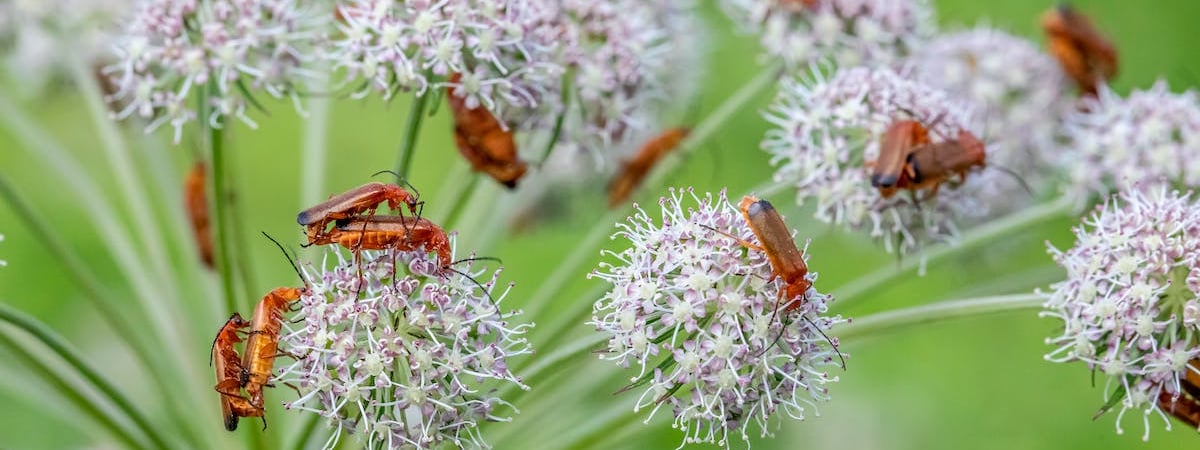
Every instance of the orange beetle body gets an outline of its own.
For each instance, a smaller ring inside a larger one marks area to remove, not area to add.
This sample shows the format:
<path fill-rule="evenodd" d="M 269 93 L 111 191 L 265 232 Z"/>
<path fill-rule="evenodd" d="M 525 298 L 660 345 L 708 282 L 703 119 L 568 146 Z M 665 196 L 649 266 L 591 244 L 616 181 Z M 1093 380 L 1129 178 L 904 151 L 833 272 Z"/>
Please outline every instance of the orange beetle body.
<path fill-rule="evenodd" d="M 527 170 L 526 164 L 518 159 L 516 144 L 511 131 L 506 129 L 488 109 L 481 105 L 474 108 L 468 108 L 465 99 L 457 96 L 453 93 L 453 87 L 447 86 L 446 97 L 454 119 L 456 145 L 460 153 L 475 170 L 486 173 L 498 182 L 509 188 L 514 188 L 519 180 Z M 462 75 L 456 73 L 448 80 L 452 83 L 458 83 Z"/>
<path fill-rule="evenodd" d="M 873 172 L 870 179 L 872 186 L 879 188 L 881 193 L 885 198 L 893 195 L 902 180 L 910 156 L 914 148 L 929 143 L 928 130 L 921 123 L 914 120 L 898 120 L 885 131 L 880 143 L 879 156 L 873 164 Z"/>
<path fill-rule="evenodd" d="M 297 222 L 306 227 L 308 240 L 312 243 L 328 232 L 328 224 L 335 221 L 353 218 L 369 211 L 372 216 L 380 204 L 386 202 L 390 209 L 397 211 L 400 205 L 405 205 L 411 214 L 417 215 L 420 204 L 417 196 L 399 186 L 377 182 L 372 182 L 335 196 L 331 196 L 328 200 L 300 212 L 297 217 Z"/>
<path fill-rule="evenodd" d="M 625 202 L 641 183 L 652 167 L 668 153 L 674 150 L 690 132 L 689 128 L 678 127 L 670 129 L 655 137 L 642 146 L 637 153 L 623 163 L 621 167 L 608 184 L 608 207 L 613 208 Z"/>
<path fill-rule="evenodd" d="M 1117 51 L 1111 42 L 1094 28 L 1088 18 L 1067 5 L 1063 4 L 1042 14 L 1041 23 L 1043 30 L 1047 37 L 1047 46 L 1050 54 L 1057 59 L 1064 71 L 1076 84 L 1083 95 L 1096 96 L 1099 83 L 1107 81 L 1116 75 L 1118 67 L 1118 58 Z"/>
<path fill-rule="evenodd" d="M 192 225 L 193 234 L 201 260 L 205 266 L 210 269 L 214 268 L 214 252 L 206 190 L 206 168 L 204 162 L 197 162 L 187 174 L 184 184 L 184 199 L 187 213 Z"/>
<path fill-rule="evenodd" d="M 780 301 L 786 312 L 791 312 L 803 306 L 807 291 L 812 287 L 811 282 L 806 278 L 808 271 L 802 252 L 796 245 L 791 234 L 782 218 L 770 203 L 752 196 L 745 196 L 739 203 L 739 208 L 752 232 L 758 238 L 760 245 L 756 246 L 746 243 L 742 244 L 751 248 L 755 248 L 765 253 L 772 268 L 772 275 L 783 279 L 784 285 L 779 292 Z"/>
<path fill-rule="evenodd" d="M 339 222 L 337 228 L 324 239 L 313 243 L 319 245 L 337 244 L 354 251 L 396 249 L 404 251 L 416 251 L 420 249 L 436 252 L 441 266 L 446 267 L 452 263 L 451 247 L 448 236 L 440 226 L 424 218 L 388 216 L 378 216 L 367 218 L 359 218 Z"/>
<path fill-rule="evenodd" d="M 250 323 L 251 330 L 247 339 L 242 362 L 241 381 L 245 388 L 252 406 L 262 409 L 264 404 L 263 388 L 269 385 L 275 358 L 278 352 L 278 343 L 284 312 L 306 292 L 303 288 L 279 287 L 271 291 L 257 304 Z"/>
<path fill-rule="evenodd" d="M 211 351 L 211 362 L 215 370 L 217 381 L 215 389 L 220 395 L 223 424 L 228 431 L 235 431 L 238 425 L 239 417 L 262 417 L 264 412 L 263 408 L 253 406 L 240 392 L 243 385 L 241 381 L 242 373 L 242 366 L 234 345 L 243 341 L 238 335 L 239 331 L 249 327 L 250 323 L 246 321 L 238 314 L 234 313 L 222 327 L 214 341 Z"/>

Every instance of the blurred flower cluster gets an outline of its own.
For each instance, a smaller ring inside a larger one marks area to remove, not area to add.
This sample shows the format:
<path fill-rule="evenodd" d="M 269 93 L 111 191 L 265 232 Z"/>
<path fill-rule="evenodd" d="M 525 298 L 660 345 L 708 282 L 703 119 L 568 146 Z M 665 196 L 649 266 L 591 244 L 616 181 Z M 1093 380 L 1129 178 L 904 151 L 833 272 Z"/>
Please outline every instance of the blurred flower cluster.
<path fill-rule="evenodd" d="M 477 428 L 484 421 L 507 421 L 514 408 L 495 393 L 505 383 L 527 388 L 509 369 L 509 359 L 533 352 L 524 335 L 531 325 L 509 322 L 518 312 L 501 313 L 500 306 L 508 289 L 492 298 L 499 271 L 494 271 L 484 290 L 466 275 L 442 269 L 438 261 L 422 252 L 362 252 L 361 261 L 347 260 L 338 250 L 329 250 L 325 256 L 337 258 L 334 267 L 306 267 L 309 293 L 300 299 L 298 307 L 279 342 L 280 351 L 296 356 L 295 362 L 284 368 L 275 380 L 296 385 L 302 395 L 284 406 L 324 416 L 337 429 L 325 446 L 335 446 L 343 430 L 357 434 L 366 446 L 437 448 L 448 443 L 458 447 L 487 447 Z"/>
<path fill-rule="evenodd" d="M 74 62 L 86 65 L 101 64 L 110 59 L 111 46 L 116 37 L 112 25 L 120 13 L 132 7 L 133 0 L 14 0 L 0 3 L 0 49 L 4 50 L 4 68 L 10 76 L 29 88 L 19 91 L 31 96 L 42 93 L 45 87 L 58 77 L 66 64 Z M 75 61 L 65 60 L 64 56 L 79 59 Z"/>
<path fill-rule="evenodd" d="M 1069 190 L 1083 200 L 1090 196 L 1103 198 L 1112 192 L 1122 192 L 1140 184 L 1160 182 L 1179 188 L 1200 186 L 1200 159 L 1195 158 L 1195 152 L 1200 146 L 1200 106 L 1196 93 L 1190 90 L 1180 94 L 1170 92 L 1167 83 L 1160 81 L 1148 90 L 1135 90 L 1123 98 L 1106 87 L 1101 89 L 1097 98 L 1087 99 L 1081 109 L 1068 115 L 1062 131 L 1067 140 L 1061 152 L 1060 164 L 1070 178 Z"/>
<path fill-rule="evenodd" d="M 723 0 L 722 4 L 743 27 L 761 33 L 761 43 L 770 58 L 780 58 L 790 66 L 803 67 L 809 63 L 824 59 L 831 59 L 844 66 L 867 65 L 884 65 L 894 63 L 931 34 L 934 29 L 933 11 L 926 0 Z"/>
<path fill-rule="evenodd" d="M 608 252 L 614 262 L 604 262 L 591 274 L 614 285 L 595 305 L 591 324 L 609 338 L 607 352 L 600 357 L 624 367 L 636 366 L 637 372 L 626 389 L 641 391 L 634 410 L 650 409 L 650 416 L 669 407 L 687 442 L 708 442 L 730 447 L 729 432 L 746 441 L 752 428 L 765 437 L 770 431 L 769 423 L 777 410 L 798 421 L 818 402 L 830 399 L 826 385 L 837 380 L 825 371 L 837 367 L 838 353 L 834 342 L 825 337 L 827 329 L 846 320 L 826 313 L 831 297 L 809 286 L 797 311 L 781 311 L 782 278 L 774 277 L 766 253 L 745 250 L 739 240 L 755 243 L 755 236 L 725 194 L 698 196 L 689 188 L 660 199 L 661 215 L 657 220 L 639 207 L 614 236 L 629 240 L 629 247 L 619 252 Z M 811 283 L 818 275 L 810 270 L 805 277 Z"/>

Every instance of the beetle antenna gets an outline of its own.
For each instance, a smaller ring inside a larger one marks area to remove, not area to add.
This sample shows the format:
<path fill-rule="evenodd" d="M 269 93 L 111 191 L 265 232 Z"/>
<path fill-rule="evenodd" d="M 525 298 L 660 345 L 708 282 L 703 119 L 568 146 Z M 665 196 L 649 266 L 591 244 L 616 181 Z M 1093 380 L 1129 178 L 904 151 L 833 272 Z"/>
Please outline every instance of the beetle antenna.
<path fill-rule="evenodd" d="M 491 295 L 490 290 L 488 289 L 481 283 L 473 277 L 466 273 L 448 266 L 447 265 L 444 269 L 452 271 L 472 281 L 475 285 L 479 287 L 483 293 L 487 296 L 491 304 L 496 308 L 498 313 L 500 311 L 498 305 L 496 301 Z"/>
<path fill-rule="evenodd" d="M 502 263 L 501 259 L 496 257 L 468 257 L 470 258 L 465 258 L 454 261 L 449 264 L 452 265 L 458 264 L 463 262 L 484 261 L 494 261 L 498 263 Z"/>
<path fill-rule="evenodd" d="M 810 319 L 805 315 L 800 316 L 816 331 L 828 342 L 838 355 L 841 367 L 843 371 L 846 370 L 846 365 L 844 357 L 838 348 L 837 344 L 834 343 L 831 338 Z"/>
<path fill-rule="evenodd" d="M 302 282 L 307 285 L 307 282 L 299 269 L 297 264 L 294 259 L 293 255 L 289 254 L 282 244 L 268 234 L 264 231 L 260 232 L 277 246 L 287 259 Z"/>
<path fill-rule="evenodd" d="M 1012 170 L 1005 167 L 993 164 L 989 166 L 996 169 L 1013 177 L 1020 185 L 1031 197 L 1035 194 L 1032 189 L 1024 179 L 1016 172 Z"/>
<path fill-rule="evenodd" d="M 375 177 L 382 174 L 389 174 L 393 175 L 396 179 L 398 184 L 402 185 L 410 189 L 415 193 L 417 198 L 419 198 L 420 194 L 418 190 L 414 186 L 398 173 L 389 169 L 385 169 L 377 172 L 371 175 L 371 177 Z"/>

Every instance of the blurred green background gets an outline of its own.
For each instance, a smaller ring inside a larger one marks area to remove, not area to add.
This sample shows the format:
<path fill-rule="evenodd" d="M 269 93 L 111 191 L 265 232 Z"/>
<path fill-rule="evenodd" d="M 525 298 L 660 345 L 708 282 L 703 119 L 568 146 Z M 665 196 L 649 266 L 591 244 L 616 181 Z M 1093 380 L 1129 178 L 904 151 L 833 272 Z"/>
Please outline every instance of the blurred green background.
<path fill-rule="evenodd" d="M 753 439 L 754 448 L 944 449 L 1177 448 L 1200 440 L 1190 427 L 1175 422 L 1167 433 L 1159 417 L 1151 417 L 1151 442 L 1142 444 L 1142 415 L 1133 412 L 1125 418 L 1125 435 L 1114 434 L 1114 413 L 1094 421 L 1090 418 L 1102 402 L 1102 386 L 1093 386 L 1086 367 L 1043 362 L 1044 339 L 1060 325 L 1029 312 L 963 320 L 896 332 L 846 344 L 849 368 L 831 388 L 833 400 L 801 423 L 785 420 L 775 439 Z M 0 300 L 46 321 L 86 351 L 88 358 L 132 392 L 150 392 L 123 363 L 130 359 L 114 349 L 111 334 L 85 300 L 86 295 L 7 206 L 0 207 L 0 257 L 10 264 L 0 270 Z M 1045 253 L 1046 240 L 1060 247 L 1071 246 L 1070 218 L 1027 230 L 975 252 L 932 265 L 926 277 L 907 279 L 856 300 L 849 316 L 945 299 L 1026 291 L 1062 276 Z M 1075 3 L 1118 43 L 1122 65 L 1114 86 L 1121 92 L 1148 85 L 1165 76 L 1177 92 L 1197 83 L 1200 70 L 1195 44 L 1200 2 L 1188 0 L 1145 2 L 1109 0 Z M 316 181 L 299 179 L 303 120 L 284 102 L 270 104 L 270 117 L 257 116 L 259 130 L 234 127 L 231 144 L 249 233 L 266 232 L 300 241 L 293 217 L 299 209 L 302 186 Z M 321 195 L 358 186 L 370 174 L 393 165 L 407 106 L 403 101 L 334 101 L 329 139 L 331 153 Z M 570 189 L 571 201 L 534 229 L 508 237 L 488 253 L 504 259 L 504 279 L 517 282 L 508 299 L 518 307 L 599 217 L 603 185 Z M 553 403 L 525 407 L 513 424 L 489 427 L 489 433 L 518 434 L 522 442 L 539 443 L 596 418 L 603 405 L 632 409 L 635 395 L 611 396 L 627 375 L 608 363 L 594 362 L 548 381 Z M 77 217 L 83 213 L 66 183 L 19 144 L 11 129 L 0 129 L 0 171 L 50 219 L 105 281 L 122 279 L 101 241 L 106 238 Z M 766 126 L 759 113 L 774 95 L 769 91 L 727 124 L 710 143 L 688 157 L 669 183 L 713 192 L 726 186 L 735 198 L 773 173 L 758 145 Z M 87 447 L 88 436 L 54 410 L 61 408 L 43 386 L 28 385 L 22 368 L 0 363 L 0 448 Z M 812 237 L 810 266 L 822 275 L 816 287 L 827 292 L 872 269 L 896 263 L 869 241 L 814 223 L 785 193 L 772 198 L 803 237 Z M 116 185 L 98 145 L 94 127 L 75 93 L 65 90 L 25 103 L 26 110 L 68 147 L 104 186 L 106 196 L 117 197 Z M 757 37 L 731 34 L 731 23 L 710 7 L 707 16 L 713 29 L 700 115 L 712 108 L 756 73 Z M 1041 42 L 1036 17 L 1052 3 L 1028 0 L 995 2 L 944 0 L 935 2 L 945 31 L 984 23 Z M 461 164 L 451 142 L 447 114 L 440 113 L 425 124 L 411 180 L 434 206 L 440 199 L 439 187 L 466 182 L 444 179 L 453 164 Z M 596 445 L 623 448 L 674 448 L 682 437 L 666 425 L 666 410 L 648 427 L 634 421 Z M 258 289 L 296 282 L 272 245 L 247 235 Z M 198 366 L 208 359 L 208 337 L 228 312 L 191 323 L 197 347 L 178 350 L 195 356 Z M 175 172 L 155 174 L 171 183 L 192 163 L 191 145 L 178 147 L 148 151 L 167 152 Z M 202 270 L 187 254 L 172 254 L 178 272 Z M 581 274 L 563 300 L 594 285 Z M 149 188 L 154 197 L 173 203 L 179 192 Z M 207 297 L 217 299 L 217 278 L 205 274 Z M 597 389 L 572 389 L 595 377 L 607 380 Z M 114 280 L 108 288 L 128 297 L 127 286 Z M 534 342 L 542 354 L 563 343 Z M 666 191 L 641 194 L 642 203 Z M 257 433 L 256 426 L 245 426 L 238 433 Z M 224 433 L 212 417 L 212 433 Z M 581 323 L 577 337 L 591 331 Z M 156 212 L 164 216 L 179 213 L 173 209 Z M 127 133 L 137 143 L 139 131 Z"/>

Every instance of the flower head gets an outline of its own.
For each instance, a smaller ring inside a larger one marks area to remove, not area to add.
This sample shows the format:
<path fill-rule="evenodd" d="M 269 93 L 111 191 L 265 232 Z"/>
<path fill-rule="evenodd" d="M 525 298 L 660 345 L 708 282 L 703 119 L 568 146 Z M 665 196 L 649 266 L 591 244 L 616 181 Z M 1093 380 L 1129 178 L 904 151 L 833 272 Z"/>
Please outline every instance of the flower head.
<path fill-rule="evenodd" d="M 1102 197 L 1113 191 L 1124 191 L 1139 183 L 1163 181 L 1180 188 L 1200 186 L 1200 159 L 1195 158 L 1194 151 L 1200 147 L 1200 107 L 1195 91 L 1173 94 L 1165 82 L 1160 81 L 1148 90 L 1136 90 L 1124 99 L 1103 86 L 1097 98 L 1086 99 L 1083 108 L 1067 116 L 1064 129 L 1068 142 L 1063 150 L 1060 162 L 1070 175 L 1074 193 L 1083 199 L 1092 193 Z"/>
<path fill-rule="evenodd" d="M 998 170 L 987 170 L 967 180 L 962 189 L 971 193 L 968 197 L 988 201 L 987 210 L 994 215 L 1027 206 L 1035 197 L 1023 191 L 1022 181 L 1036 189 L 1048 181 L 1056 134 L 1062 115 L 1073 106 L 1066 96 L 1066 82 L 1056 62 L 1028 41 L 996 29 L 981 27 L 971 30 L 943 35 L 918 48 L 907 61 L 917 79 L 954 95 L 974 101 L 980 108 L 976 115 L 987 121 L 984 125 L 988 164 L 1007 169 L 1010 173 Z"/>
<path fill-rule="evenodd" d="M 47 0 L 29 1 L 15 0 L 0 3 L 0 47 L 5 49 L 4 65 L 10 75 L 28 89 L 16 89 L 15 93 L 36 96 L 67 67 L 70 58 L 75 58 L 85 64 L 99 63 L 107 59 L 114 36 L 108 25 L 114 20 L 117 12 L 131 9 L 133 0 Z"/>
<path fill-rule="evenodd" d="M 1176 398 L 1182 394 L 1180 380 L 1190 372 L 1200 375 L 1200 363 L 1188 364 L 1200 354 L 1200 325 L 1197 321 L 1200 290 L 1200 206 L 1191 199 L 1191 194 L 1180 194 L 1160 187 L 1148 192 L 1137 190 L 1125 191 L 1102 206 L 1081 226 L 1074 229 L 1077 240 L 1075 246 L 1064 251 L 1049 247 L 1057 263 L 1067 270 L 1067 279 L 1051 286 L 1042 316 L 1060 319 L 1064 324 L 1062 334 L 1046 339 L 1055 349 L 1045 356 L 1047 360 L 1058 362 L 1079 361 L 1108 377 L 1106 389 L 1114 391 L 1108 404 L 1119 409 L 1117 431 L 1122 432 L 1120 420 L 1128 410 L 1142 410 L 1147 417 L 1153 412 L 1165 418 L 1157 401 L 1163 393 Z M 1144 438 L 1149 438 L 1149 422 L 1144 420 L 1146 427 Z"/>
<path fill-rule="evenodd" d="M 934 30 L 932 9 L 926 0 L 724 0 L 723 4 L 728 12 L 748 28 L 761 34 L 761 42 L 770 58 L 782 58 L 789 66 L 798 67 L 821 59 L 832 58 L 842 66 L 866 65 L 886 65 L 907 53 Z"/>
<path fill-rule="evenodd" d="M 226 118 L 234 117 L 254 127 L 246 108 L 257 105 L 252 93 L 260 91 L 275 97 L 295 96 L 294 84 L 306 74 L 303 64 L 313 59 L 312 47 L 321 28 L 332 16 L 318 5 L 289 0 L 216 0 L 201 2 L 193 0 L 148 0 L 141 3 L 127 24 L 126 33 L 116 42 L 117 62 L 106 69 L 117 87 L 111 101 L 124 107 L 115 114 L 120 120 L 134 115 L 149 120 L 148 131 L 169 122 L 175 129 L 175 141 L 179 142 L 182 126 L 193 120 L 205 120 L 215 127 L 222 126 Z M 207 116 L 201 117 L 190 98 L 201 93 L 208 95 Z"/>
<path fill-rule="evenodd" d="M 782 278 L 772 278 L 772 267 L 762 252 L 745 249 L 734 237 L 757 242 L 739 211 L 722 194 L 699 197 L 687 188 L 660 200 L 661 220 L 655 220 L 641 207 L 614 236 L 627 239 L 632 246 L 618 253 L 608 252 L 617 261 L 603 264 L 592 275 L 612 283 L 614 288 L 595 304 L 592 325 L 609 337 L 607 354 L 600 357 L 624 367 L 637 366 L 637 372 L 628 388 L 641 391 L 634 411 L 650 407 L 652 416 L 665 407 L 673 410 L 675 426 L 685 431 L 685 442 L 714 442 L 729 446 L 727 436 L 732 430 L 746 440 L 752 424 L 764 435 L 769 434 L 769 422 L 778 410 L 799 421 L 816 402 L 829 400 L 826 384 L 838 380 L 825 372 L 838 365 L 838 352 L 824 332 L 844 318 L 825 315 L 830 297 L 809 286 L 798 309 L 789 312 L 778 306 Z M 817 280 L 815 271 L 804 276 L 810 282 Z"/>
<path fill-rule="evenodd" d="M 0 267 L 3 267 L 7 265 L 7 261 L 5 260 L 0 260 Z M 4 234 L 0 234 L 0 242 L 3 242 L 4 238 Z"/>
<path fill-rule="evenodd" d="M 548 88 L 557 84 L 564 69 L 558 58 L 561 44 L 558 39 L 560 10 L 555 3 L 542 0 L 455 0 L 398 2 L 387 0 L 346 0 L 337 6 L 340 33 L 333 41 L 327 56 L 339 68 L 344 70 L 349 84 L 362 87 L 355 95 L 364 96 L 374 90 L 389 99 L 396 91 L 415 91 L 421 96 L 430 88 L 444 87 L 451 73 L 462 74 L 461 82 L 454 85 L 455 94 L 465 98 L 468 109 L 483 105 L 500 117 L 508 107 L 533 107 L 546 93 Z"/>
<path fill-rule="evenodd" d="M 665 108 L 687 102 L 696 89 L 696 75 L 703 46 L 701 22 L 691 0 L 623 0 L 612 2 L 573 1 L 563 3 L 568 22 L 565 40 L 571 44 L 564 48 L 566 60 L 574 72 L 570 102 L 575 104 L 551 106 L 552 113 L 568 113 L 567 143 L 576 143 L 591 152 L 602 153 L 606 149 L 626 143 L 638 132 L 656 132 L 655 114 Z M 549 129 L 544 122 L 541 129 Z"/>
<path fill-rule="evenodd" d="M 925 240 L 945 240 L 956 235 L 956 218 L 965 214 L 977 214 L 957 186 L 958 176 L 950 177 L 935 189 L 905 190 L 887 197 L 871 183 L 871 165 L 879 158 L 881 137 L 897 120 L 915 120 L 929 129 L 928 138 L 936 143 L 965 130 L 973 112 L 967 105 L 954 102 L 943 91 L 909 79 L 890 69 L 861 68 L 841 69 L 828 79 L 815 69 L 810 83 L 789 79 L 782 80 L 780 91 L 766 118 L 778 127 L 768 131 L 762 145 L 778 168 L 774 176 L 774 182 L 795 186 L 800 204 L 812 197 L 816 202 L 815 217 L 821 221 L 843 225 L 851 229 L 868 229 L 872 236 L 882 239 L 887 249 L 903 252 L 917 249 Z"/>
<path fill-rule="evenodd" d="M 486 446 L 477 428 L 480 421 L 509 420 L 497 407 L 512 407 L 495 393 L 504 383 L 525 387 L 508 368 L 509 358 L 532 352 L 524 335 L 530 325 L 508 323 L 517 312 L 501 313 L 498 305 L 508 290 L 497 296 L 490 292 L 500 271 L 494 272 L 485 293 L 470 278 L 440 269 L 438 260 L 419 252 L 362 252 L 360 265 L 344 260 L 342 253 L 331 249 L 338 261 L 334 268 L 307 268 L 310 292 L 299 300 L 300 310 L 292 319 L 301 325 L 286 324 L 279 350 L 300 357 L 275 379 L 296 385 L 303 396 L 284 406 L 320 414 L 338 427 L 330 441 L 335 444 L 343 429 L 361 435 L 367 446 L 437 448 L 446 442 L 458 446 Z M 398 274 L 394 267 L 405 268 Z"/>

